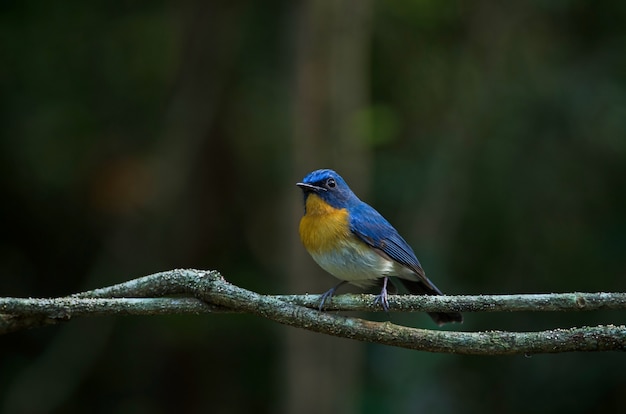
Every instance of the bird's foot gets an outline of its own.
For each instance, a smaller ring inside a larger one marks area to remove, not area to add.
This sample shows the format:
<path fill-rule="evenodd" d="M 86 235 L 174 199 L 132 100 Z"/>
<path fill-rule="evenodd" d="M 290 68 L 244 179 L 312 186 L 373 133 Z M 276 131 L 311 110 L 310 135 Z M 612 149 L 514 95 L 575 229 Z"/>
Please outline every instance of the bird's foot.
<path fill-rule="evenodd" d="M 387 313 L 389 310 L 388 294 L 387 287 L 388 279 L 386 276 L 383 281 L 383 286 L 379 295 L 377 295 L 374 304 L 376 304 L 380 303 L 380 304 Z"/>
<path fill-rule="evenodd" d="M 337 289 L 341 286 L 347 282 L 343 281 L 341 282 L 324 293 L 320 295 L 320 303 L 319 308 L 318 306 L 319 311 L 323 311 L 324 305 L 325 304 L 327 300 L 331 299 Z"/>
<path fill-rule="evenodd" d="M 333 287 L 324 293 L 320 295 L 320 301 L 319 308 L 318 306 L 319 311 L 323 311 L 324 306 L 325 302 L 333 296 L 336 289 Z"/>

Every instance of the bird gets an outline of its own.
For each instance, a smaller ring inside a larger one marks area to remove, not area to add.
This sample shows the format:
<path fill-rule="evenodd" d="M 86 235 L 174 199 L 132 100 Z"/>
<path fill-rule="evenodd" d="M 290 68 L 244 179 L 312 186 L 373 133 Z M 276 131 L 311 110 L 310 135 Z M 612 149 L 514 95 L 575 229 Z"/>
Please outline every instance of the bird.
<path fill-rule="evenodd" d="M 411 294 L 428 295 L 439 295 L 443 294 L 427 277 L 413 250 L 397 231 L 379 212 L 356 196 L 342 177 L 333 169 L 318 169 L 307 174 L 302 181 L 295 184 L 303 191 L 304 201 L 304 213 L 299 224 L 299 234 L 304 247 L 319 266 L 338 279 L 340 283 L 321 295 L 319 309 L 323 310 L 324 303 L 331 298 L 339 287 L 346 283 L 362 288 L 367 288 L 377 284 L 382 285 L 381 293 L 376 297 L 375 303 L 379 303 L 387 312 L 389 308 L 387 284 L 390 277 L 395 276 Z M 429 312 L 429 316 L 440 326 L 447 323 L 464 321 L 460 312 Z"/>

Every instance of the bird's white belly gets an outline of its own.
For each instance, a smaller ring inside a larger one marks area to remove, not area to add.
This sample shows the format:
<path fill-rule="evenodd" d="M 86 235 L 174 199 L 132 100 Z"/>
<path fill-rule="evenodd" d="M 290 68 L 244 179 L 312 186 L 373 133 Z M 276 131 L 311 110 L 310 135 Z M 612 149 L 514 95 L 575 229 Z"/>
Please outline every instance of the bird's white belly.
<path fill-rule="evenodd" d="M 343 243 L 337 248 L 322 254 L 318 253 L 312 254 L 312 256 L 319 266 L 337 278 L 360 287 L 366 287 L 370 285 L 377 279 L 388 276 L 394 276 L 398 274 L 398 264 L 393 261 L 387 259 L 377 253 L 367 245 L 356 245 L 352 243 Z"/>

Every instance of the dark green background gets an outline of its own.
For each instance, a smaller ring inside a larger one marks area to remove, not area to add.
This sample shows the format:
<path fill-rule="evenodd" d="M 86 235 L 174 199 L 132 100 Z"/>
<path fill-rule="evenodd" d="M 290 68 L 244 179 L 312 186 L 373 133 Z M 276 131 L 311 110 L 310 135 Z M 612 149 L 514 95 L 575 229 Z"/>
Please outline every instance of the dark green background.
<path fill-rule="evenodd" d="M 296 236 L 302 196 L 294 185 L 312 168 L 336 168 L 360 195 L 388 218 L 412 245 L 430 277 L 447 294 L 625 291 L 626 261 L 626 3 L 567 1 L 488 2 L 420 1 L 189 1 L 179 2 L 147 1 L 4 1 L 0 7 L 0 183 L 1 187 L 0 296 L 49 297 L 109 285 L 158 271 L 181 267 L 217 269 L 231 282 L 262 293 L 322 292 L 335 283 L 303 251 Z M 7 413 L 326 412 L 404 413 L 408 412 L 587 413 L 621 411 L 626 390 L 626 358 L 619 353 L 510 357 L 469 357 L 427 354 L 312 335 L 246 315 L 98 318 L 8 335 L 0 339 L 0 410 Z M 518 331 L 625 322 L 624 312 L 468 314 L 461 330 L 509 329 Z M 394 322 L 435 329 L 425 315 L 392 315 Z"/>

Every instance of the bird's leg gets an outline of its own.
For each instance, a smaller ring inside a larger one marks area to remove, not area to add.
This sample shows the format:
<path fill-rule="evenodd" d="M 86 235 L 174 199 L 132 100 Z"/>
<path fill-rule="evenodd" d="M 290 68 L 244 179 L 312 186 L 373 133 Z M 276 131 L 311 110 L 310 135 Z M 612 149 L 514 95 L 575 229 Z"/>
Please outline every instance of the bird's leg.
<path fill-rule="evenodd" d="M 388 281 L 388 277 L 384 277 L 383 281 L 383 285 L 380 294 L 376 296 L 375 303 L 374 301 L 375 304 L 380 303 L 383 308 L 386 312 L 389 311 L 388 295 L 387 288 Z"/>
<path fill-rule="evenodd" d="M 344 284 L 348 282 L 342 281 L 324 293 L 320 295 L 320 300 L 319 311 L 322 311 L 325 303 L 328 299 L 331 299 L 337 289 Z"/>

